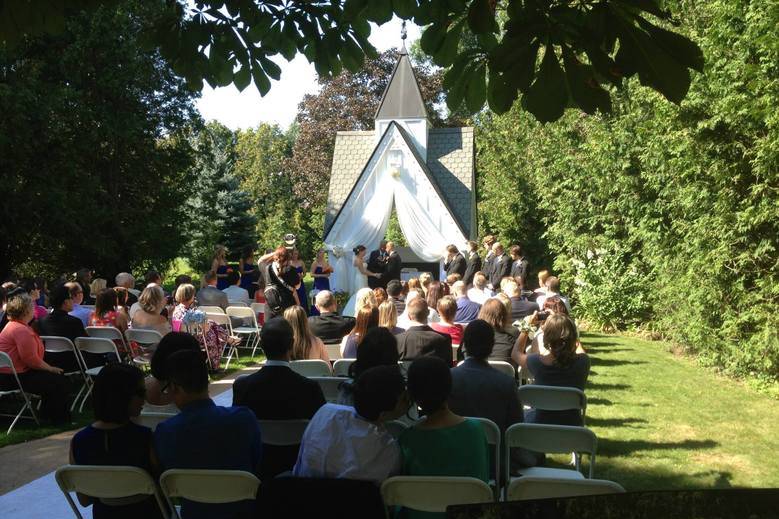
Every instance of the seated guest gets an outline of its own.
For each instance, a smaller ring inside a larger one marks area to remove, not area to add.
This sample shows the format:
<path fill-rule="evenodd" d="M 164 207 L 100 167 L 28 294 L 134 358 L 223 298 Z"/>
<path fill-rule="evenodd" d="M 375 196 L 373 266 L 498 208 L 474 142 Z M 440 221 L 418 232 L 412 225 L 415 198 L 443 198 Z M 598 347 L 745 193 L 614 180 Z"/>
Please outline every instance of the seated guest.
<path fill-rule="evenodd" d="M 452 294 L 456 298 L 457 308 L 454 322 L 466 324 L 478 318 L 478 315 L 481 308 L 480 304 L 473 301 L 469 300 L 466 294 L 466 285 L 461 281 L 455 283 L 452 287 Z"/>
<path fill-rule="evenodd" d="M 44 359 L 44 345 L 40 338 L 28 324 L 33 318 L 34 310 L 32 298 L 26 293 L 21 293 L 10 298 L 6 305 L 6 313 L 9 321 L 0 334 L 0 351 L 8 354 L 18 375 L 19 380 L 25 391 L 42 396 L 41 415 L 55 425 L 66 423 L 71 420 L 67 402 L 69 385 L 62 369 L 48 364 Z M 10 368 L 0 368 L 0 390 L 17 390 L 18 386 Z"/>
<path fill-rule="evenodd" d="M 568 316 L 563 314 L 555 314 L 548 317 L 543 327 L 544 332 L 543 339 L 545 348 L 550 351 L 548 355 L 532 354 L 527 355 L 522 351 L 517 351 L 520 366 L 528 371 L 533 378 L 535 384 L 552 386 L 575 387 L 584 390 L 590 368 L 590 360 L 577 338 L 576 326 Z M 532 410 L 526 414 L 526 421 L 535 423 L 582 426 L 581 414 L 578 409 L 560 411 Z"/>
<path fill-rule="evenodd" d="M 418 287 L 417 290 L 423 298 L 426 298 L 430 284 L 433 280 L 432 274 L 428 272 L 422 272 L 418 278 L 419 284 L 421 287 L 421 291 Z"/>
<path fill-rule="evenodd" d="M 489 451 L 486 436 L 479 421 L 460 416 L 450 410 L 447 402 L 453 387 L 449 364 L 433 357 L 423 357 L 414 361 L 408 369 L 408 390 L 411 400 L 420 407 L 425 418 L 401 433 L 399 439 L 403 460 L 402 474 L 414 476 L 432 476 L 473 477 L 489 483 Z M 409 517 L 429 517 L 433 515 L 404 509 Z M 445 518 L 445 513 L 436 515 Z"/>
<path fill-rule="evenodd" d="M 555 276 L 549 276 L 545 282 L 545 290 L 543 295 L 539 295 L 536 300 L 537 303 L 540 308 L 544 308 L 544 303 L 547 298 L 556 297 L 560 298 L 560 299 L 566 307 L 570 315 L 571 311 L 571 308 L 567 298 L 560 294 L 560 280 Z"/>
<path fill-rule="evenodd" d="M 455 323 L 455 317 L 457 309 L 456 299 L 452 296 L 445 296 L 438 301 L 438 313 L 440 317 L 440 322 L 431 324 L 431 328 L 436 331 L 450 336 L 453 345 L 457 345 L 461 344 L 463 333 L 463 326 Z"/>
<path fill-rule="evenodd" d="M 177 304 L 172 313 L 172 328 L 178 331 L 185 331 L 192 334 L 197 340 L 203 350 L 207 353 L 211 370 L 218 370 L 223 352 L 228 343 L 232 341 L 239 341 L 239 337 L 230 337 L 225 329 L 214 322 L 206 319 L 204 315 L 195 308 L 195 287 L 188 283 L 181 283 L 175 291 L 175 300 Z M 198 313 L 200 318 L 195 318 Z M 191 323 L 189 317 L 193 318 Z"/>
<path fill-rule="evenodd" d="M 452 352 L 451 347 L 452 341 L 450 336 L 436 331 L 427 325 L 428 309 L 427 304 L 422 298 L 416 298 L 408 304 L 407 309 L 409 320 L 409 328 L 397 336 L 399 360 L 413 360 L 420 357 L 432 355 L 437 356 L 450 365 L 452 361 Z"/>
<path fill-rule="evenodd" d="M 48 310 L 44 307 L 38 304 L 41 294 L 40 288 L 37 282 L 33 279 L 22 279 L 20 284 L 33 300 L 34 308 L 34 318 L 37 320 L 42 318 L 48 314 Z"/>
<path fill-rule="evenodd" d="M 501 289 L 510 299 L 511 305 L 510 322 L 523 319 L 539 309 L 538 304 L 530 301 L 521 295 L 521 288 L 514 279 L 506 278 L 501 283 Z"/>
<path fill-rule="evenodd" d="M 0 287 L 0 322 L 6 322 L 7 324 L 7 319 L 5 315 L 5 309 L 7 300 L 6 291 L 4 288 Z M 0 327 L 0 331 L 2 331 L 2 327 Z M 83 322 L 82 325 L 83 327 Z"/>
<path fill-rule="evenodd" d="M 95 378 L 92 394 L 95 421 L 77 433 L 70 443 L 70 463 L 80 465 L 132 466 L 140 468 L 155 476 L 157 471 L 155 461 L 151 458 L 152 444 L 152 430 L 136 424 L 130 420 L 139 416 L 144 402 L 145 389 L 142 372 L 134 366 L 123 364 L 110 364 L 105 366 Z M 78 493 L 78 499 L 83 506 L 92 505 L 92 515 L 93 519 L 136 518 L 156 518 L 161 516 L 156 500 L 151 496 L 136 502 L 125 504 L 108 504 Z"/>
<path fill-rule="evenodd" d="M 76 338 L 88 336 L 81 320 L 68 314 L 72 309 L 73 305 L 69 290 L 61 283 L 52 289 L 49 295 L 49 299 L 53 309 L 51 313 L 39 320 L 35 321 L 37 333 L 41 336 L 55 336 L 68 338 L 75 345 Z M 73 372 L 79 369 L 78 362 L 73 352 L 45 352 L 44 359 L 50 365 L 62 368 L 66 372 Z M 84 351 L 82 355 L 89 355 Z"/>
<path fill-rule="evenodd" d="M 130 273 L 122 272 L 115 277 L 115 287 L 122 287 L 128 290 L 128 295 L 127 306 L 130 307 L 137 302 L 138 297 L 141 293 L 135 287 L 135 279 Z"/>
<path fill-rule="evenodd" d="M 446 277 L 445 282 L 448 287 L 450 287 L 455 283 L 462 280 L 462 276 L 459 274 L 455 273 L 447 276 Z"/>
<path fill-rule="evenodd" d="M 425 299 L 427 303 L 429 311 L 428 319 L 428 323 L 435 323 L 440 322 L 440 317 L 437 310 L 438 301 L 447 294 L 448 286 L 437 281 L 432 281 L 428 284 Z"/>
<path fill-rule="evenodd" d="M 87 302 L 88 305 L 92 299 L 92 295 L 90 290 L 93 273 L 92 269 L 84 268 L 80 268 L 75 274 L 75 282 L 80 286 L 83 291 L 83 300 Z"/>
<path fill-rule="evenodd" d="M 94 278 L 90 284 L 90 290 L 91 300 L 94 301 L 96 300 L 96 295 L 101 291 L 107 288 L 107 280 L 103 278 Z"/>
<path fill-rule="evenodd" d="M 474 275 L 473 282 L 473 287 L 467 291 L 467 297 L 472 301 L 481 305 L 483 305 L 486 301 L 494 296 L 494 292 L 487 286 L 488 282 L 486 277 L 482 272 L 478 272 Z"/>
<path fill-rule="evenodd" d="M 227 281 L 229 285 L 228 287 L 222 290 L 226 294 L 228 299 L 228 304 L 233 301 L 245 303 L 248 307 L 251 302 L 248 291 L 240 286 L 241 280 L 241 274 L 236 270 L 232 270 L 227 273 Z"/>
<path fill-rule="evenodd" d="M 405 395 L 405 384 L 398 365 L 374 367 L 362 373 L 355 382 L 353 389 L 354 407 L 335 404 L 326 404 L 319 409 L 309 424 L 304 434 L 294 472 L 295 477 L 341 478 L 372 481 L 378 485 L 387 478 L 398 474 L 401 462 L 400 453 L 397 442 L 382 424 L 402 416 L 409 406 Z"/>
<path fill-rule="evenodd" d="M 377 287 L 373 289 L 373 290 L 377 305 L 378 306 L 382 304 L 383 302 L 387 301 L 388 297 L 387 293 L 385 289 L 381 287 Z"/>
<path fill-rule="evenodd" d="M 338 315 L 337 310 L 337 301 L 333 293 L 327 290 L 323 290 L 317 293 L 315 300 L 315 305 L 319 312 L 319 315 L 309 317 L 308 322 L 312 334 L 321 339 L 326 344 L 338 344 L 354 327 L 356 320 L 352 317 Z"/>
<path fill-rule="evenodd" d="M 86 328 L 88 325 L 89 319 L 92 313 L 92 309 L 81 305 L 84 299 L 84 292 L 81 285 L 76 282 L 69 282 L 64 285 L 69 289 L 73 305 L 73 310 L 69 312 L 69 314 L 80 319 Z"/>
<path fill-rule="evenodd" d="M 409 328 L 411 322 L 409 316 L 409 309 L 410 303 L 416 299 L 420 299 L 424 300 L 422 293 L 415 290 L 412 290 L 407 293 L 405 300 L 406 305 L 404 313 L 398 316 L 397 322 L 397 326 L 404 331 Z M 424 323 L 427 324 L 427 321 Z"/>
<path fill-rule="evenodd" d="M 562 301 L 557 297 L 548 298 L 544 301 L 543 314 L 540 312 L 535 312 L 530 316 L 526 317 L 525 320 L 531 327 L 537 327 L 537 330 L 533 337 L 531 347 L 527 350 L 527 333 L 520 333 L 517 349 L 512 355 L 518 363 L 518 352 L 520 351 L 528 353 L 539 353 L 542 355 L 548 355 L 549 351 L 544 346 L 543 337 L 544 333 L 543 328 L 545 323 L 545 319 L 554 314 L 562 314 L 570 317 L 566 308 Z"/>
<path fill-rule="evenodd" d="M 202 352 L 201 346 L 195 337 L 187 333 L 181 332 L 172 332 L 165 335 L 159 343 L 152 356 L 150 363 L 150 376 L 145 378 L 146 392 L 146 402 L 150 405 L 156 407 L 163 407 L 167 409 L 150 409 L 155 412 L 179 412 L 173 403 L 172 394 L 163 390 L 169 381 L 168 360 L 175 352 L 185 351 Z"/>
<path fill-rule="evenodd" d="M 484 320 L 493 327 L 494 337 L 494 346 L 491 354 L 489 360 L 510 362 L 516 369 L 517 365 L 512 356 L 512 352 L 519 336 L 519 331 L 515 328 L 509 326 L 508 319 L 508 313 L 506 307 L 499 299 L 495 298 L 487 301 L 483 306 L 479 315 L 479 319 Z"/>
<path fill-rule="evenodd" d="M 538 298 L 544 296 L 546 293 L 546 289 L 545 285 L 546 281 L 551 275 L 549 271 L 545 269 L 543 269 L 538 272 L 537 276 L 538 280 L 538 287 L 533 292 L 533 296 L 530 298 L 533 299 L 538 303 Z"/>
<path fill-rule="evenodd" d="M 166 300 L 163 290 L 159 285 L 151 284 L 144 289 L 138 301 L 139 307 L 138 311 L 132 316 L 131 327 L 134 329 L 147 329 L 157 331 L 163 336 L 171 331 L 171 326 L 166 317 L 160 314 L 165 306 Z"/>
<path fill-rule="evenodd" d="M 236 378 L 233 387 L 233 406 L 245 406 L 252 410 L 257 419 L 268 420 L 311 419 L 325 401 L 320 385 L 315 381 L 307 378 L 291 370 L 289 364 L 293 343 L 293 329 L 285 319 L 278 317 L 269 320 L 261 331 L 261 343 L 268 359 L 263 368 L 253 374 Z M 293 467 L 298 453 L 298 446 L 266 446 L 260 473 L 265 478 L 272 477 Z"/>
<path fill-rule="evenodd" d="M 387 285 L 387 289 L 388 301 L 392 302 L 395 306 L 397 311 L 398 316 L 403 314 L 405 310 L 405 303 L 402 297 L 403 287 L 400 281 L 396 280 L 391 280 Z"/>
<path fill-rule="evenodd" d="M 468 325 L 464 332 L 462 345 L 466 355 L 465 362 L 451 370 L 452 382 L 452 390 L 448 400 L 451 411 L 459 415 L 486 418 L 497 424 L 502 435 L 509 426 L 523 421 L 522 408 L 518 398 L 516 381 L 506 374 L 491 367 L 487 362 L 492 352 L 494 344 L 494 335 L 492 326 L 484 320 L 475 320 Z M 534 455 L 522 449 L 512 449 L 512 465 L 523 466 L 534 466 L 537 461 Z"/>
<path fill-rule="evenodd" d="M 224 407 L 215 405 L 208 393 L 208 372 L 201 353 L 192 351 L 178 351 L 168 358 L 169 391 L 180 412 L 157 426 L 154 435 L 154 451 L 159 461 L 161 471 L 175 468 L 192 469 L 241 470 L 257 474 L 262 456 L 261 434 L 254 413 L 243 407 Z M 205 504 L 182 499 L 182 517 L 189 519 L 239 517 L 253 512 L 254 501 L 224 504 Z"/>
<path fill-rule="evenodd" d="M 395 336 L 387 329 L 382 326 L 369 330 L 357 351 L 356 359 L 349 367 L 349 377 L 355 381 L 362 373 L 371 368 L 378 366 L 397 366 L 399 358 L 397 348 L 397 342 Z M 340 388 L 338 403 L 345 405 L 353 405 L 353 384 L 347 380 Z"/>
<path fill-rule="evenodd" d="M 125 318 L 129 323 L 129 311 L 131 304 L 129 303 L 129 299 L 131 295 L 127 289 L 123 287 L 115 287 L 112 289 L 116 292 L 117 302 L 117 311 L 121 313 L 125 316 Z"/>
<path fill-rule="evenodd" d="M 379 305 L 378 309 L 379 313 L 379 319 L 378 326 L 388 329 L 393 335 L 397 335 L 405 330 L 397 326 L 397 318 L 398 320 L 397 307 L 390 301 L 385 301 Z"/>
<path fill-rule="evenodd" d="M 293 332 L 293 339 L 292 360 L 309 360 L 318 359 L 330 362 L 328 352 L 322 340 L 311 332 L 308 322 L 308 318 L 305 311 L 302 307 L 295 305 L 284 310 L 284 318 L 292 326 Z"/>
<path fill-rule="evenodd" d="M 116 291 L 111 288 L 106 288 L 95 294 L 97 298 L 94 312 L 90 315 L 89 322 L 89 326 L 114 327 L 123 332 L 127 331 L 128 325 L 127 316 L 122 312 L 118 310 L 118 299 Z"/>
<path fill-rule="evenodd" d="M 358 347 L 362 341 L 367 331 L 378 326 L 378 319 L 379 313 L 377 307 L 363 306 L 358 311 L 355 325 L 350 334 L 342 340 L 341 353 L 343 358 L 356 358 Z"/>
<path fill-rule="evenodd" d="M 206 285 L 197 292 L 196 298 L 199 306 L 216 306 L 225 310 L 228 305 L 228 297 L 224 292 L 216 288 L 217 282 L 217 275 L 215 271 L 210 271 L 205 274 L 203 279 Z"/>

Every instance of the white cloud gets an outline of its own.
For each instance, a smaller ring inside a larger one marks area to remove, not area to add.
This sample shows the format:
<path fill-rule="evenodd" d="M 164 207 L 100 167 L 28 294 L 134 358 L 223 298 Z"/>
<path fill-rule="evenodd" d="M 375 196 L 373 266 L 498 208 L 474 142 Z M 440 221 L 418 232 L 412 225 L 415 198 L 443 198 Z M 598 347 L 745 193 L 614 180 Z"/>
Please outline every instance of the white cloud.
<path fill-rule="evenodd" d="M 249 85 L 242 93 L 232 86 L 213 89 L 206 84 L 202 92 L 202 96 L 197 102 L 197 107 L 205 120 L 216 120 L 232 129 L 255 127 L 263 122 L 276 123 L 285 128 L 294 120 L 297 113 L 297 106 L 305 94 L 318 92 L 317 76 L 313 66 L 300 54 L 289 63 L 280 56 L 274 60 L 282 69 L 280 81 L 272 81 L 271 91 L 262 98 L 254 85 Z M 391 21 L 381 26 L 372 25 L 371 43 L 380 51 L 400 46 L 401 20 L 394 17 Z M 407 47 L 420 37 L 420 28 L 412 23 L 408 23 L 408 32 Z"/>

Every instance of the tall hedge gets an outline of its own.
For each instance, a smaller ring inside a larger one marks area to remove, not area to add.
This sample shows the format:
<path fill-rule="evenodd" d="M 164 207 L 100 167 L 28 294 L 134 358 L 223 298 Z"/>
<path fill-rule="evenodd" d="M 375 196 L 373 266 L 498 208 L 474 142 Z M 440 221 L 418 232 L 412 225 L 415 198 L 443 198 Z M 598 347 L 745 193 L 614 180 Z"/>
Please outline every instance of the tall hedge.
<path fill-rule="evenodd" d="M 737 374 L 753 374 L 779 381 L 779 91 L 779 10 L 775 1 L 717 0 L 668 2 L 686 31 L 705 49 L 706 72 L 696 75 L 687 98 L 677 107 L 635 81 L 628 82 L 615 98 L 614 113 L 609 116 L 588 116 L 571 110 L 556 124 L 540 125 L 520 110 L 482 120 L 477 137 L 482 228 L 528 244 L 537 257 L 551 256 L 582 318 L 617 328 L 639 325 L 654 327 L 711 364 Z"/>

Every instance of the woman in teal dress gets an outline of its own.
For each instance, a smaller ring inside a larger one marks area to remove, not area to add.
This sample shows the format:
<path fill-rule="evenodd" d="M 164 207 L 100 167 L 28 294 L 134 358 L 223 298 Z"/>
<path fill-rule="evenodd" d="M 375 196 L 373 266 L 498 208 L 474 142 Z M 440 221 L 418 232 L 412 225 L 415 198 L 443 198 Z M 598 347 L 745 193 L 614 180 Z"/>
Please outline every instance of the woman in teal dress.
<path fill-rule="evenodd" d="M 447 403 L 451 391 L 452 381 L 449 366 L 439 358 L 430 356 L 417 358 L 408 369 L 408 389 L 411 399 L 421 408 L 425 418 L 401 434 L 399 440 L 403 458 L 402 473 L 406 475 L 425 476 L 473 477 L 489 483 L 489 450 L 486 436 L 479 421 L 459 416 L 450 410 Z M 444 518 L 445 514 L 427 513 L 403 508 L 398 517 L 417 518 Z"/>

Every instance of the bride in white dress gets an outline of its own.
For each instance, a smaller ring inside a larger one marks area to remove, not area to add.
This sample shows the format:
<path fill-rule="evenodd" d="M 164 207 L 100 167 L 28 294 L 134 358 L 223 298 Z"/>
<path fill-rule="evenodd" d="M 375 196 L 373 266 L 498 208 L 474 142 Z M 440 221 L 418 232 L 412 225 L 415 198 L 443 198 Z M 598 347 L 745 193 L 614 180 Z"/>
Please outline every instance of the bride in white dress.
<path fill-rule="evenodd" d="M 343 315 L 348 316 L 356 316 L 355 306 L 358 292 L 364 288 L 368 288 L 368 276 L 380 278 L 380 274 L 371 272 L 367 270 L 367 264 L 364 260 L 367 250 L 363 245 L 359 245 L 353 249 L 354 256 L 353 265 L 354 269 L 351 278 L 349 289 L 351 296 L 344 309 Z"/>

